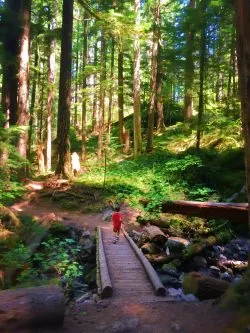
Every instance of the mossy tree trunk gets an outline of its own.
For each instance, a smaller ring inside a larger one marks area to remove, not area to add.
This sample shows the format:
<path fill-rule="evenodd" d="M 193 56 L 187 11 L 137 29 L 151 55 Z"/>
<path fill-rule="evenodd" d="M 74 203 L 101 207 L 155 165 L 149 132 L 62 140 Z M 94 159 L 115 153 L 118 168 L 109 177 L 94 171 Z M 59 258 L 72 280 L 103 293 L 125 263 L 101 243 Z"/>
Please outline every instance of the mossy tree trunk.
<path fill-rule="evenodd" d="M 71 79 L 72 57 L 72 40 L 73 18 L 73 0 L 63 0 L 63 11 L 62 34 L 61 51 L 60 74 L 59 93 L 58 116 L 57 130 L 58 150 L 58 161 L 56 170 L 56 174 L 60 177 L 64 176 L 68 176 L 70 172 L 70 142 L 69 138 L 70 122 L 71 91 Z"/>

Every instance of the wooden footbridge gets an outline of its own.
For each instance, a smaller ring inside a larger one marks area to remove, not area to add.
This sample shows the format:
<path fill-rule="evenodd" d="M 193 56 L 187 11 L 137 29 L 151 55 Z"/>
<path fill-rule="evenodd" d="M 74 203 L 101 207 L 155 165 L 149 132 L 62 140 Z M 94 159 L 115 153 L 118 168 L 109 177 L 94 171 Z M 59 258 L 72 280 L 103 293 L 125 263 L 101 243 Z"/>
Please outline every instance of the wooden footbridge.
<path fill-rule="evenodd" d="M 98 291 L 102 298 L 112 297 L 116 299 L 123 298 L 144 298 L 155 298 L 159 296 L 165 296 L 166 291 L 155 271 L 149 262 L 144 256 L 141 251 L 125 231 L 121 233 L 119 241 L 113 244 L 112 234 L 112 230 L 110 226 L 98 228 L 97 259 L 97 277 Z"/>

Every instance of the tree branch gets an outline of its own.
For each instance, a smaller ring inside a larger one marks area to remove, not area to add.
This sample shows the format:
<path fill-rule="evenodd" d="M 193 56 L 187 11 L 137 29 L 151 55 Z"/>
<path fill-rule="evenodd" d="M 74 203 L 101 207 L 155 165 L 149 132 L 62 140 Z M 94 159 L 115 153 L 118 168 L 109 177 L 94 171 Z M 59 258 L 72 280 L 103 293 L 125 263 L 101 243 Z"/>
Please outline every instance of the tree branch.
<path fill-rule="evenodd" d="M 78 3 L 92 16 L 98 20 L 101 20 L 100 16 L 93 11 L 93 10 L 90 6 L 87 1 L 83 0 L 78 0 Z"/>

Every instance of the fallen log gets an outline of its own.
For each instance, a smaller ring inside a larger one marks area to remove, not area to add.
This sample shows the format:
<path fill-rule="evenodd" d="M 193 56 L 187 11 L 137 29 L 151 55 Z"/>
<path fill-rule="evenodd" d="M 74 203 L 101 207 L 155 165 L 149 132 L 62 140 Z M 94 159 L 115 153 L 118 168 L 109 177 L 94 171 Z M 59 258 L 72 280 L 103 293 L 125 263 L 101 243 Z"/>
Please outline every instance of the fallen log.
<path fill-rule="evenodd" d="M 13 290 L 8 290 L 0 292 L 0 332 L 17 332 L 23 328 L 28 328 L 34 326 L 38 327 L 48 325 L 60 325 L 63 321 L 65 308 L 63 290 L 57 286 L 43 286 L 41 287 L 26 288 Z"/>
<path fill-rule="evenodd" d="M 169 263 L 175 259 L 179 259 L 182 260 L 183 258 L 184 257 L 180 254 L 172 254 L 168 255 L 160 254 L 145 254 L 145 256 L 151 264 L 155 265 L 156 266 L 160 266 L 164 264 Z"/>
<path fill-rule="evenodd" d="M 192 272 L 188 274 L 185 276 L 183 284 L 183 289 L 186 294 L 194 294 L 195 296 L 201 300 L 218 298 L 219 297 L 224 294 L 231 284 L 223 280 L 215 279 L 217 278 L 203 276 L 202 274 L 196 272 Z"/>
<path fill-rule="evenodd" d="M 227 219 L 235 223 L 247 223 L 248 219 L 248 203 L 224 203 L 206 202 L 186 201 L 180 200 L 175 201 L 165 201 L 161 203 L 161 209 L 163 213 L 174 213 L 194 216 L 198 216 L 206 218 L 214 218 Z M 143 205 L 147 206 L 149 202 L 148 200 L 142 200 L 140 201 Z"/>
<path fill-rule="evenodd" d="M 154 269 L 146 258 L 142 253 L 141 251 L 137 246 L 132 239 L 124 229 L 123 227 L 122 230 L 126 238 L 130 244 L 135 253 L 141 262 L 153 286 L 155 290 L 156 295 L 159 296 L 164 296 L 166 295 L 166 291 L 157 274 Z"/>
<path fill-rule="evenodd" d="M 245 261 L 228 260 L 223 262 L 223 266 L 228 267 L 226 268 L 230 268 L 236 273 L 241 273 L 245 272 L 248 268 L 248 263 L 247 261 L 243 262 Z"/>
<path fill-rule="evenodd" d="M 101 297 L 103 298 L 107 298 L 112 296 L 113 290 L 107 264 L 106 257 L 103 244 L 101 228 L 99 226 L 98 228 L 98 268 L 100 275 L 101 293 Z"/>
<path fill-rule="evenodd" d="M 155 226 L 148 225 L 150 226 L 144 226 L 143 230 L 146 234 L 150 241 L 150 242 L 154 242 L 157 243 L 157 242 L 161 243 L 165 244 L 163 243 L 167 240 L 167 236 L 163 233 L 159 227 Z"/>

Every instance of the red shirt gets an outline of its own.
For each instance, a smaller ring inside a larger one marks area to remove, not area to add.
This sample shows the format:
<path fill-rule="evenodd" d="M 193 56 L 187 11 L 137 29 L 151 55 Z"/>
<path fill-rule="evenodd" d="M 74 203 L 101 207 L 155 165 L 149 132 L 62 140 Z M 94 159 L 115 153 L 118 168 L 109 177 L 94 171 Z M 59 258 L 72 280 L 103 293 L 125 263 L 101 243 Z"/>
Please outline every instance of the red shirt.
<path fill-rule="evenodd" d="M 116 228 L 118 228 L 118 230 L 121 226 L 122 221 L 122 217 L 120 213 L 118 212 L 114 212 L 112 216 L 113 227 Z"/>

